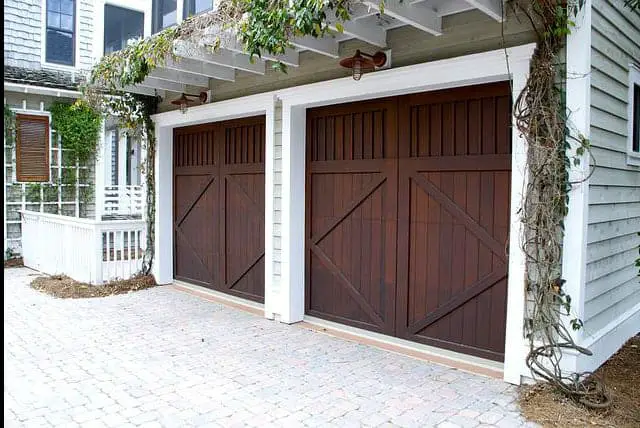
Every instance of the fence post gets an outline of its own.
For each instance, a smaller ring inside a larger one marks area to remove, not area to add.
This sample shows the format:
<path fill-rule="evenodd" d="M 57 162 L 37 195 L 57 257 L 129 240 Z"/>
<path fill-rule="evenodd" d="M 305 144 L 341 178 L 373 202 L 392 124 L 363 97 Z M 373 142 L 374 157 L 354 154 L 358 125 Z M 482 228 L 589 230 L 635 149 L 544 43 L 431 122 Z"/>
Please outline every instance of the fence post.
<path fill-rule="evenodd" d="M 92 257 L 94 266 L 93 265 L 92 273 L 94 274 L 93 283 L 99 285 L 103 282 L 102 262 L 103 260 L 103 246 L 102 231 L 101 222 L 96 222 L 92 229 L 93 234 L 94 250 L 94 256 Z"/>

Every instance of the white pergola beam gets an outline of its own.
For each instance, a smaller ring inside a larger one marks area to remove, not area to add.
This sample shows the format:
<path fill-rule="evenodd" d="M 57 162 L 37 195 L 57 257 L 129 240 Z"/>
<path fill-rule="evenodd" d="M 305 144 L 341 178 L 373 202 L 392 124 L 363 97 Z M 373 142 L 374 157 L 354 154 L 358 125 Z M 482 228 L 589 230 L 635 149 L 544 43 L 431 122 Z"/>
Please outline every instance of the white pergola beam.
<path fill-rule="evenodd" d="M 299 65 L 299 56 L 298 52 L 292 49 L 287 48 L 284 54 L 274 55 L 266 53 L 262 53 L 261 58 L 254 56 L 254 60 L 259 60 L 261 59 L 275 61 L 279 61 L 289 66 L 298 67 Z M 236 52 L 240 54 L 244 53 L 244 50 L 241 44 L 239 43 L 233 43 L 232 46 L 224 46 L 232 51 Z"/>
<path fill-rule="evenodd" d="M 209 86 L 209 77 L 175 69 L 161 68 L 155 68 L 149 75 L 149 77 L 160 79 L 183 84 L 192 86 L 207 87 Z"/>
<path fill-rule="evenodd" d="M 191 58 L 200 61 L 225 67 L 233 68 L 244 71 L 256 74 L 264 75 L 266 65 L 264 61 L 256 57 L 252 63 L 247 55 L 241 54 L 224 49 L 219 49 L 214 52 L 210 49 L 203 46 L 198 46 L 184 42 L 176 42 L 174 45 L 174 52 L 177 56 L 185 58 Z"/>
<path fill-rule="evenodd" d="M 164 90 L 157 90 L 151 87 L 137 86 L 129 85 L 122 88 L 123 91 L 142 95 L 151 96 L 155 96 L 157 95 L 163 97 L 164 95 Z"/>
<path fill-rule="evenodd" d="M 151 77 L 146 77 L 144 81 L 135 87 L 145 87 L 155 89 L 163 90 L 172 92 L 181 93 L 186 91 L 186 84 L 178 83 L 157 78 Z"/>
<path fill-rule="evenodd" d="M 254 61 L 257 61 L 261 59 L 275 61 L 279 61 L 287 65 L 295 67 L 299 67 L 299 55 L 297 51 L 287 48 L 284 54 L 275 55 L 264 53 L 260 57 L 254 56 Z M 240 54 L 245 54 L 244 47 L 235 34 L 231 30 L 227 30 L 227 34 L 221 36 L 221 47 Z M 216 30 L 212 29 L 209 36 L 205 36 L 205 43 L 214 43 L 218 36 L 214 36 Z"/>
<path fill-rule="evenodd" d="M 317 38 L 310 36 L 306 36 L 304 37 L 298 37 L 291 41 L 292 45 L 301 49 L 306 49 L 322 55 L 328 56 L 332 58 L 339 58 L 339 43 L 335 37 L 328 36 L 321 38 Z"/>
<path fill-rule="evenodd" d="M 384 3 L 384 14 L 397 19 L 407 24 L 426 32 L 437 36 L 442 34 L 442 19 L 434 10 L 422 5 L 414 5 L 410 4 L 406 1 L 394 0 L 386 0 Z M 375 9 L 380 9 L 380 3 L 376 0 L 365 0 L 363 3 Z"/>
<path fill-rule="evenodd" d="M 176 62 L 171 58 L 167 58 L 164 68 L 181 72 L 186 72 L 191 73 L 209 78 L 228 81 L 235 81 L 235 73 L 234 69 L 200 61 L 196 59 L 188 58 L 179 58 Z"/>
<path fill-rule="evenodd" d="M 343 27 L 343 33 L 354 38 L 361 40 L 375 46 L 382 47 L 386 47 L 387 43 L 386 38 L 386 31 L 383 27 L 375 25 L 372 26 L 360 21 L 356 22 L 351 21 L 340 23 Z M 338 22 L 333 22 L 329 24 L 333 30 L 337 30 L 336 23 Z"/>
<path fill-rule="evenodd" d="M 503 5 L 501 0 L 465 0 L 469 5 L 481 11 L 499 22 L 503 22 L 502 9 Z"/>

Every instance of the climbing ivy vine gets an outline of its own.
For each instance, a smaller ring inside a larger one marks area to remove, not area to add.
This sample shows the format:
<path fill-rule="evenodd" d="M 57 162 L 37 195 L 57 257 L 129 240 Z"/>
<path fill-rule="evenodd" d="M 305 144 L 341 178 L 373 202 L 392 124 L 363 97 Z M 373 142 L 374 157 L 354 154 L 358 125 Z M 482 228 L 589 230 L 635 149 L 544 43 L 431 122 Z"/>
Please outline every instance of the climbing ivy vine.
<path fill-rule="evenodd" d="M 66 150 L 66 155 L 65 157 L 70 164 L 80 163 L 85 164 L 96 156 L 98 147 L 102 120 L 102 115 L 86 102 L 81 99 L 71 104 L 60 102 L 53 102 L 49 109 L 51 113 L 51 125 L 53 130 L 61 139 L 62 148 Z"/>
<path fill-rule="evenodd" d="M 4 133 L 5 145 L 11 147 L 15 147 L 15 113 L 11 108 L 4 104 Z"/>

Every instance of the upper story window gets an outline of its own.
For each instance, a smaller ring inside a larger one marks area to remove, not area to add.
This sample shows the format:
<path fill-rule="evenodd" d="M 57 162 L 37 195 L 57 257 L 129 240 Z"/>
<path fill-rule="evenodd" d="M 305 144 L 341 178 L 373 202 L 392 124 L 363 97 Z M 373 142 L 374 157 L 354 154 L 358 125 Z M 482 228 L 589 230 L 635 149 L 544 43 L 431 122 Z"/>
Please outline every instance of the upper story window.
<path fill-rule="evenodd" d="M 184 0 L 183 17 L 185 19 L 192 15 L 196 15 L 203 12 L 213 9 L 213 0 Z"/>
<path fill-rule="evenodd" d="M 129 40 L 142 37 L 144 32 L 144 13 L 110 5 L 105 5 L 104 24 L 104 55 L 120 50 L 126 46 Z"/>
<path fill-rule="evenodd" d="M 640 69 L 633 65 L 630 65 L 629 70 L 628 110 L 628 141 L 627 158 L 630 165 L 640 165 Z"/>
<path fill-rule="evenodd" d="M 75 0 L 46 0 L 46 62 L 74 66 L 75 24 Z"/>
<path fill-rule="evenodd" d="M 153 33 L 156 33 L 163 29 L 171 26 L 177 23 L 177 0 L 154 0 L 152 4 L 152 21 Z"/>

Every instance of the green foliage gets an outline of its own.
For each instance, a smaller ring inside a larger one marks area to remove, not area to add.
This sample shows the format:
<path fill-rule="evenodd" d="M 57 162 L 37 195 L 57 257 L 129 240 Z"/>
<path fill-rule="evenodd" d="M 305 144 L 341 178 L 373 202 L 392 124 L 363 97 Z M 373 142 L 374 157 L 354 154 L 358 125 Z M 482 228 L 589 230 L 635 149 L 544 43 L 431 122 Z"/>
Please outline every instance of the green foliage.
<path fill-rule="evenodd" d="M 79 101 L 72 104 L 68 104 L 60 102 L 55 102 L 51 105 L 50 109 L 52 116 L 52 128 L 61 138 L 62 148 L 68 150 L 64 156 L 71 156 L 70 161 L 75 163 L 77 161 L 83 164 L 90 160 L 96 154 L 98 144 L 102 118 L 99 112 L 95 111 L 89 104 Z"/>
<path fill-rule="evenodd" d="M 14 147 L 15 143 L 15 114 L 11 108 L 4 104 L 4 131 L 5 143 L 7 146 Z"/>
<path fill-rule="evenodd" d="M 39 183 L 29 183 L 26 185 L 26 189 L 25 198 L 26 202 L 37 203 L 41 202 L 41 189 L 42 185 Z"/>
<path fill-rule="evenodd" d="M 634 11 L 640 10 L 640 0 L 625 0 L 624 5 Z"/>
<path fill-rule="evenodd" d="M 332 0 L 327 2 L 320 0 L 279 0 L 275 1 L 265 0 L 238 0 L 244 3 L 248 12 L 237 26 L 238 34 L 247 51 L 251 57 L 256 56 L 260 57 L 263 52 L 275 55 L 284 53 L 286 48 L 290 47 L 290 38 L 301 36 L 310 36 L 318 38 L 325 36 L 330 30 L 327 19 L 334 18 L 341 22 L 349 19 L 348 0 Z M 284 64 L 278 62 L 273 65 L 276 69 L 286 71 Z M 342 25 L 338 22 L 336 26 L 337 31 L 342 31 Z M 326 10 L 330 11 L 332 16 L 327 16 Z"/>
<path fill-rule="evenodd" d="M 167 57 L 173 57 L 173 44 L 178 34 L 177 27 L 171 27 L 146 39 L 141 39 L 116 52 L 104 56 L 91 72 L 89 83 L 103 88 L 109 92 L 114 93 L 129 85 L 140 84 L 153 69 L 164 64 Z"/>

